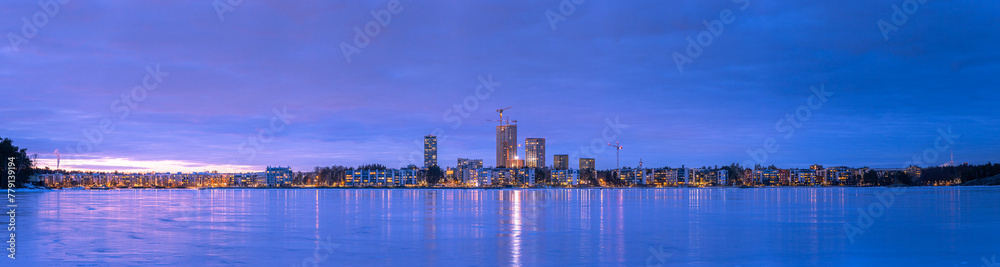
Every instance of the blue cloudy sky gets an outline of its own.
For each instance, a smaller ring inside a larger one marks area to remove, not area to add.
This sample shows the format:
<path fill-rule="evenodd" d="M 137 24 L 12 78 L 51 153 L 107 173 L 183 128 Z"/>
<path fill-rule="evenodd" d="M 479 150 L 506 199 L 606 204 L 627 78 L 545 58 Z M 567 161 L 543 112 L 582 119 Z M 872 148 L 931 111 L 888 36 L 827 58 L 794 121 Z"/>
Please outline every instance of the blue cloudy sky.
<path fill-rule="evenodd" d="M 554 153 L 596 158 L 599 168 L 615 168 L 615 154 L 606 141 L 621 141 L 621 164 L 680 167 L 752 162 L 785 167 L 804 167 L 810 164 L 886 167 L 945 164 L 953 153 L 956 163 L 1000 162 L 1000 50 L 1000 1 L 729 1 L 416 1 L 232 1 L 210 1 L 78 1 L 42 6 L 33 1 L 4 1 L 0 13 L 0 85 L 0 135 L 38 155 L 40 166 L 55 166 L 55 149 L 62 153 L 62 168 L 135 171 L 257 170 L 267 165 L 289 165 L 300 171 L 319 166 L 380 163 L 393 167 L 420 162 L 422 135 L 439 134 L 441 166 L 454 166 L 457 157 L 478 158 L 494 163 L 496 108 L 513 107 L 504 114 L 518 121 L 518 138 L 546 137 L 548 161 Z M 371 37 L 357 38 L 356 26 L 363 33 L 367 24 Z M 346 44 L 358 50 L 345 57 Z M 826 91 L 822 99 L 810 87 Z"/>

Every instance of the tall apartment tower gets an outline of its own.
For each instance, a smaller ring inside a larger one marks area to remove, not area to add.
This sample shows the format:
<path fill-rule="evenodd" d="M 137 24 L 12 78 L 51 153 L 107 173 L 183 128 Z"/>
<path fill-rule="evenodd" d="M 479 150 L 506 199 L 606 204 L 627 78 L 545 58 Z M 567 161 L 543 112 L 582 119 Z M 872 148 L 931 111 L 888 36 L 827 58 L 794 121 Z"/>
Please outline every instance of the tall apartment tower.
<path fill-rule="evenodd" d="M 545 138 L 526 138 L 525 145 L 525 159 L 527 167 L 532 168 L 543 168 L 546 166 L 545 157 Z"/>
<path fill-rule="evenodd" d="M 579 167 L 577 167 L 581 170 L 587 169 L 591 169 L 591 170 L 595 169 L 595 159 L 593 158 L 580 158 L 579 161 Z"/>
<path fill-rule="evenodd" d="M 569 166 L 568 164 L 569 156 L 565 154 L 561 154 L 563 155 L 554 155 L 553 168 L 557 170 L 567 170 Z"/>
<path fill-rule="evenodd" d="M 512 124 L 508 125 L 496 126 L 496 167 L 505 166 L 512 166 L 516 157 L 517 153 L 516 149 L 517 145 L 517 124 Z"/>
<path fill-rule="evenodd" d="M 424 167 L 426 168 L 437 165 L 437 137 L 433 135 L 426 135 L 424 138 Z"/>

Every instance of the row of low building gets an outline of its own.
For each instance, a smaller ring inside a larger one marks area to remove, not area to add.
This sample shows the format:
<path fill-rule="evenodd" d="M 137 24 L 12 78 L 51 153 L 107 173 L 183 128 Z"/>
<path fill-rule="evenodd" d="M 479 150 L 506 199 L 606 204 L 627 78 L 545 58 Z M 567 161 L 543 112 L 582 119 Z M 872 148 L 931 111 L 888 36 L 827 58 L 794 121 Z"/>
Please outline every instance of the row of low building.
<path fill-rule="evenodd" d="M 205 172 L 171 173 L 145 172 L 147 173 L 91 172 L 53 173 L 37 174 L 31 177 L 31 181 L 41 183 L 53 187 L 115 187 L 119 188 L 138 187 L 283 187 L 292 186 L 294 175 L 290 167 L 269 167 L 263 172 L 231 173 Z"/>
<path fill-rule="evenodd" d="M 459 158 L 456 167 L 448 170 L 449 176 L 460 185 L 473 187 L 482 186 L 512 185 L 525 186 L 533 186 L 537 180 L 536 168 L 484 168 L 482 159 L 473 159 Z M 568 155 L 554 155 L 554 167 L 548 171 L 549 178 L 548 182 L 554 185 L 571 186 L 579 185 L 581 171 L 585 172 L 594 170 L 594 158 L 580 158 L 580 165 L 581 169 L 569 169 L 567 163 L 568 159 Z"/>
<path fill-rule="evenodd" d="M 703 168 L 699 169 L 685 168 L 623 168 L 617 174 L 620 180 L 629 185 L 645 185 L 668 186 L 693 185 L 698 186 L 723 185 L 728 185 L 728 170 L 722 169 L 707 169 Z"/>
<path fill-rule="evenodd" d="M 426 185 L 422 178 L 420 170 L 414 167 L 410 168 L 396 169 L 356 169 L 347 171 L 344 178 L 344 185 L 351 187 L 406 187 Z"/>
<path fill-rule="evenodd" d="M 854 168 L 843 166 L 825 168 L 821 165 L 813 165 L 808 169 L 772 169 L 744 170 L 744 177 L 751 177 L 750 181 L 756 185 L 847 185 L 860 183 L 859 179 L 867 173 L 873 172 L 880 178 L 896 174 L 904 173 L 914 178 L 919 178 L 921 173 L 921 168 L 917 166 L 912 166 L 905 168 Z"/>
<path fill-rule="evenodd" d="M 775 168 L 761 169 L 745 169 L 741 175 L 745 184 L 770 186 L 789 185 L 846 185 L 859 183 L 859 177 L 869 172 L 874 172 L 880 178 L 902 173 L 919 179 L 921 170 L 918 166 L 912 166 L 905 168 L 852 168 L 844 166 L 825 168 L 820 165 L 814 165 L 807 169 L 779 169 Z M 725 169 L 693 168 L 634 168 L 624 168 L 618 173 L 620 180 L 630 185 L 680 186 L 684 185 L 697 186 L 732 185 L 729 171 Z"/>

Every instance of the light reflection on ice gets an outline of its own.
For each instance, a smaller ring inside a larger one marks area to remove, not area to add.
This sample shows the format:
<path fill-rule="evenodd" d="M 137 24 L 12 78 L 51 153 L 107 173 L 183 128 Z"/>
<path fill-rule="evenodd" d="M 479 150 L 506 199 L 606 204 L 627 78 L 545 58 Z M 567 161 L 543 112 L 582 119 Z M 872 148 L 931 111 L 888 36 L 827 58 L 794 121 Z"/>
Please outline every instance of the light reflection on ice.
<path fill-rule="evenodd" d="M 1000 253 L 1000 232 L 994 229 L 1000 222 L 1000 188 L 947 188 L 911 188 L 852 244 L 847 241 L 842 225 L 857 218 L 856 209 L 867 206 L 883 188 L 648 189 L 534 190 L 391 190 L 365 189 L 333 190 L 264 190 L 260 189 L 63 191 L 23 193 L 21 203 L 33 203 L 19 212 L 19 231 L 19 266 L 67 265 L 249 265 L 284 266 L 299 265 L 312 257 L 327 265 L 369 266 L 380 265 L 425 266 L 456 265 L 616 265 L 643 266 L 648 263 L 669 265 L 943 265 L 950 266 Z"/>

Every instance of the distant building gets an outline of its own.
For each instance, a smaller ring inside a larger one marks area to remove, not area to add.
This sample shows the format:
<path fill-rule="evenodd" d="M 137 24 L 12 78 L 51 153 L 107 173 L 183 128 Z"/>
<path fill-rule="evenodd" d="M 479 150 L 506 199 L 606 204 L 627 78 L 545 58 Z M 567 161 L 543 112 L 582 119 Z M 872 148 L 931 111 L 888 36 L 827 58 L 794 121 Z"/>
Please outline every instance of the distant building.
<path fill-rule="evenodd" d="M 266 185 L 265 173 L 261 173 L 237 173 L 227 177 L 230 178 L 229 185 L 235 187 L 255 187 L 259 186 Z M 264 183 L 260 183 L 261 181 L 265 181 Z"/>
<path fill-rule="evenodd" d="M 505 167 L 511 165 L 517 154 L 516 150 L 517 144 L 517 124 L 511 125 L 502 125 L 496 127 L 496 167 Z"/>
<path fill-rule="evenodd" d="M 579 169 L 580 183 L 587 184 L 596 181 L 596 176 L 597 174 L 595 164 L 595 158 L 580 158 L 578 167 Z"/>
<path fill-rule="evenodd" d="M 433 135 L 426 135 L 424 138 L 424 168 L 429 168 L 429 167 L 438 165 L 437 156 L 437 137 Z"/>
<path fill-rule="evenodd" d="M 345 186 L 358 187 L 389 187 L 412 186 L 416 186 L 420 184 L 419 177 L 419 170 L 413 169 L 356 169 L 354 170 L 348 170 L 345 176 Z"/>
<path fill-rule="evenodd" d="M 545 151 L 545 138 L 526 138 L 525 145 L 525 162 L 527 167 L 532 168 L 543 168 L 547 166 L 545 160 L 546 156 Z"/>
<path fill-rule="evenodd" d="M 580 172 L 577 170 L 552 170 L 550 173 L 550 179 L 551 183 L 564 186 L 574 186 L 579 184 L 579 180 Z"/>
<path fill-rule="evenodd" d="M 463 184 L 473 186 L 478 184 L 478 175 L 477 170 L 482 169 L 483 167 L 483 159 L 476 159 L 458 158 L 454 176 L 456 180 Z"/>
<path fill-rule="evenodd" d="M 554 155 L 553 168 L 557 170 L 565 170 L 569 169 L 568 160 L 569 162 L 569 156 L 565 154 L 562 154 L 558 155 Z"/>
<path fill-rule="evenodd" d="M 479 175 L 480 182 L 478 186 L 485 186 L 489 185 L 500 186 L 505 186 L 509 185 L 514 186 L 533 186 L 535 183 L 536 174 L 535 169 L 531 168 L 520 169 L 502 168 L 492 168 L 488 169 L 481 169 Z"/>
<path fill-rule="evenodd" d="M 923 169 L 918 166 L 914 165 L 910 165 L 912 166 L 907 167 L 905 172 L 910 176 L 913 181 L 917 181 L 920 180 L 922 170 Z"/>
<path fill-rule="evenodd" d="M 791 185 L 792 183 L 792 179 L 791 175 L 790 170 L 786 169 L 779 169 L 778 175 L 779 179 L 779 185 Z"/>
<path fill-rule="evenodd" d="M 579 160 L 579 164 L 578 168 L 581 170 L 587 169 L 594 170 L 595 168 L 595 159 L 593 158 L 580 158 Z"/>
<path fill-rule="evenodd" d="M 655 181 L 653 175 L 654 173 L 652 169 L 644 169 L 638 168 L 634 169 L 628 167 L 621 169 L 619 178 L 627 184 L 630 185 L 644 185 L 651 184 Z"/>
<path fill-rule="evenodd" d="M 692 183 L 692 170 L 687 168 L 682 168 L 677 169 L 673 169 L 673 172 L 668 172 L 667 175 L 668 179 L 672 179 L 678 184 L 682 184 L 687 185 Z"/>
<path fill-rule="evenodd" d="M 830 184 L 841 185 L 847 184 L 850 177 L 853 172 L 851 168 L 844 166 L 837 167 L 833 167 L 824 169 L 826 177 L 826 183 Z"/>
<path fill-rule="evenodd" d="M 711 169 L 701 168 L 699 169 L 690 169 L 691 175 L 690 181 L 692 185 L 704 186 L 711 185 L 723 185 L 727 184 L 728 174 L 728 170 L 722 169 Z"/>
<path fill-rule="evenodd" d="M 799 185 L 814 185 L 817 183 L 816 174 L 816 170 L 808 169 L 790 169 L 790 175 L 793 183 Z"/>
<path fill-rule="evenodd" d="M 753 179 L 755 183 L 762 185 L 779 185 L 781 180 L 779 174 L 779 170 L 775 169 L 760 169 L 758 170 L 754 170 L 753 175 Z"/>
<path fill-rule="evenodd" d="M 672 173 L 673 176 L 676 176 L 676 171 L 668 168 L 657 168 L 652 170 L 653 172 L 653 184 L 660 186 L 668 186 L 676 184 L 676 178 L 672 179 L 672 180 L 668 178 L 668 173 Z"/>
<path fill-rule="evenodd" d="M 280 187 L 291 186 L 293 181 L 293 173 L 290 167 L 274 167 L 268 166 L 266 169 L 266 185 L 269 187 Z"/>

